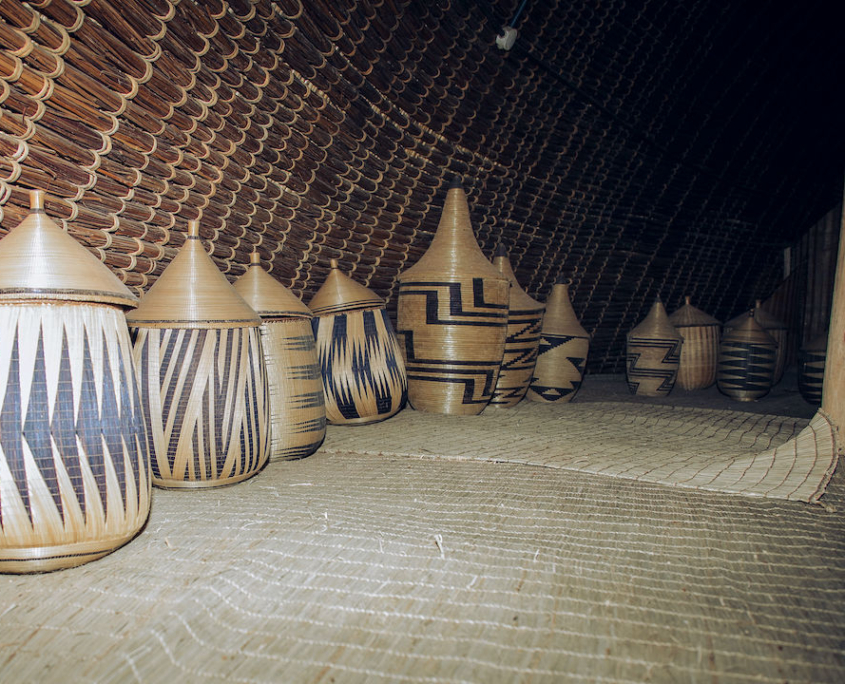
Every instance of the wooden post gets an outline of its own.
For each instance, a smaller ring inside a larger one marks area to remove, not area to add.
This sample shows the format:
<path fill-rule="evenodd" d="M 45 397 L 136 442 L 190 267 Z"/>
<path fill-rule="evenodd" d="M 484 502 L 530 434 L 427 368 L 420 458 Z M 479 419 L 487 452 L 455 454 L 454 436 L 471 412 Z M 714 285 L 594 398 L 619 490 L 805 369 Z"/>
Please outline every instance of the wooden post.
<path fill-rule="evenodd" d="M 841 436 L 845 436 L 845 197 L 844 195 L 840 226 L 840 234 L 834 288 L 831 309 L 830 325 L 824 377 L 822 407 L 837 428 Z"/>

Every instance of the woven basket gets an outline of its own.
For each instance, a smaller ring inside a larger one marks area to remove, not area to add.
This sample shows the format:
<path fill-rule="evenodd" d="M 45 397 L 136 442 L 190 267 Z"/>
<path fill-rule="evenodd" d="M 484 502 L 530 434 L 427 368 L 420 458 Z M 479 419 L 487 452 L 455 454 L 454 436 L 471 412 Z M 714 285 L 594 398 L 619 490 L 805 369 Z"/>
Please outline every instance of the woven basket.
<path fill-rule="evenodd" d="M 635 395 L 656 397 L 668 395 L 673 388 L 678 371 L 683 338 L 670 323 L 662 302 L 658 300 L 653 305 L 648 315 L 641 323 L 627 334 L 627 378 L 630 391 Z"/>
<path fill-rule="evenodd" d="M 773 339 L 777 346 L 775 363 L 772 381 L 772 386 L 776 385 L 782 378 L 785 371 L 788 353 L 788 326 L 764 309 L 760 300 L 756 300 L 753 311 L 754 319 Z M 743 313 L 725 323 L 724 330 L 725 334 L 742 324 L 748 313 Z"/>
<path fill-rule="evenodd" d="M 828 335 L 824 334 L 808 342 L 799 352 L 797 379 L 798 388 L 801 395 L 807 403 L 817 406 L 821 405 L 827 350 Z"/>
<path fill-rule="evenodd" d="M 681 351 L 676 386 L 684 390 L 694 390 L 705 389 L 715 384 L 717 367 L 721 324 L 718 320 L 691 305 L 690 298 L 686 296 L 684 305 L 669 316 L 669 321 L 683 337 L 683 345 Z"/>
<path fill-rule="evenodd" d="M 510 282 L 485 257 L 477 243 L 470 224 L 468 201 L 460 183 L 456 179 L 449 189 L 436 233 L 428 249 L 416 264 L 399 275 L 397 333 L 401 343 L 408 371 L 409 401 L 419 411 L 458 415 L 474 415 L 483 411 L 493 394 L 503 357 L 506 334 Z"/>
<path fill-rule="evenodd" d="M 31 214 L 0 243 L 0 354 L 0 572 L 35 572 L 71 567 L 99 558 L 129 541 L 142 528 L 150 509 L 149 451 L 148 436 L 140 405 L 131 344 L 122 307 L 135 306 L 137 300 L 106 267 L 45 215 L 43 192 L 31 192 Z"/>
<path fill-rule="evenodd" d="M 155 454 L 152 460 L 153 485 L 169 488 L 201 488 L 237 483 L 257 473 L 268 461 L 270 412 L 265 365 L 258 327 L 262 321 L 222 275 L 202 248 L 198 235 L 198 222 L 190 221 L 185 244 L 127 320 L 135 336 L 134 356 L 139 370 L 144 413 L 152 431 Z"/>
<path fill-rule="evenodd" d="M 407 375 L 395 333 L 381 298 L 369 289 L 356 283 L 338 269 L 337 260 L 331 260 L 331 269 L 324 283 L 309 304 L 314 316 L 312 324 L 322 376 L 327 422 L 339 425 L 358 425 L 381 421 L 394 415 L 403 408 L 407 399 Z"/>
<path fill-rule="evenodd" d="M 311 324 L 312 313 L 302 302 L 261 267 L 259 254 L 253 252 L 249 269 L 234 284 L 235 289 L 262 318 L 260 332 L 267 374 L 271 422 L 271 458 L 296 459 L 305 457 L 317 450 L 324 440 L 326 429 L 326 413 L 320 367 Z"/>
<path fill-rule="evenodd" d="M 717 383 L 719 390 L 728 396 L 739 401 L 752 401 L 763 397 L 770 391 L 776 360 L 777 342 L 755 321 L 754 310 L 748 312 L 743 321 L 735 324 L 723 337 L 720 346 L 717 373 Z"/>
<path fill-rule="evenodd" d="M 580 387 L 582 382 L 588 354 L 590 341 L 589 333 L 580 325 L 570 300 L 567 283 L 559 282 L 554 285 L 546 303 L 537 360 L 533 377 L 527 395 L 528 400 L 550 403 L 565 403 L 571 401 Z"/>
<path fill-rule="evenodd" d="M 537 359 L 544 310 L 544 306 L 529 296 L 518 283 L 505 249 L 500 245 L 492 262 L 511 283 L 509 298 L 508 323 L 502 363 L 493 395 L 489 402 L 490 406 L 506 408 L 515 406 L 525 396 L 532 379 Z"/>

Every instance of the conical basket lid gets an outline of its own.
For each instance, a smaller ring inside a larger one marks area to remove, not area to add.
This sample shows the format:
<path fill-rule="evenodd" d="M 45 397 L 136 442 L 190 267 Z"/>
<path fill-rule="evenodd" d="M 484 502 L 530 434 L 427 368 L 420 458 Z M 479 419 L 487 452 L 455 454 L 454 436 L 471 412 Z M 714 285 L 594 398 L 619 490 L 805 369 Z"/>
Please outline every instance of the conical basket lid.
<path fill-rule="evenodd" d="M 399 281 L 432 277 L 454 277 L 467 276 L 492 279 L 505 279 L 502 274 L 484 255 L 477 242 L 471 226 L 467 196 L 461 185 L 460 180 L 456 178 L 450 185 L 436 233 L 428 249 L 418 262 L 398 276 Z"/>
<path fill-rule="evenodd" d="M 738 317 L 734 319 L 738 323 L 724 334 L 722 342 L 732 342 L 762 344 L 768 344 L 777 348 L 777 342 L 762 326 L 757 323 L 754 316 L 754 309 L 745 314 L 744 318 Z"/>
<path fill-rule="evenodd" d="M 142 299 L 138 308 L 126 316 L 129 324 L 136 327 L 211 328 L 242 327 L 255 327 L 261 324 L 261 318 L 244 300 L 215 265 L 203 248 L 198 235 L 198 221 L 189 221 L 188 226 L 188 236 L 180 251 Z"/>
<path fill-rule="evenodd" d="M 510 281 L 511 285 L 509 299 L 509 308 L 513 311 L 521 311 L 542 310 L 545 306 L 528 295 L 520 285 L 517 280 L 508 256 L 507 250 L 503 245 L 499 245 L 493 258 L 493 265 Z"/>
<path fill-rule="evenodd" d="M 677 328 L 686 327 L 696 327 L 717 326 L 721 325 L 720 321 L 690 304 L 690 297 L 685 297 L 685 304 L 670 315 L 669 320 L 672 325 Z"/>
<path fill-rule="evenodd" d="M 662 303 L 658 298 L 652 306 L 649 313 L 643 321 L 629 332 L 629 336 L 642 338 L 663 339 L 683 339 L 681 335 L 669 321 L 667 313 Z"/>
<path fill-rule="evenodd" d="M 260 263 L 260 256 L 254 251 L 251 255 L 251 265 L 243 275 L 234 282 L 233 286 L 251 308 L 263 317 L 312 318 L 312 314 L 309 308 L 295 295 L 264 270 Z"/>
<path fill-rule="evenodd" d="M 51 300 L 81 301 L 114 304 L 130 308 L 138 305 L 138 299 L 105 265 L 47 216 L 44 210 L 44 193 L 38 189 L 30 193 L 31 212 L 21 223 L 0 241 L 0 301 Z"/>
<path fill-rule="evenodd" d="M 753 314 L 756 321 L 764 330 L 786 330 L 787 326 L 782 321 L 763 309 L 760 300 L 756 300 L 755 306 L 753 310 Z M 726 323 L 724 328 L 728 329 L 735 328 L 744 321 L 748 314 L 746 311 Z"/>
<path fill-rule="evenodd" d="M 568 288 L 569 284 L 565 281 L 559 281 L 554 284 L 545 304 L 545 311 L 543 321 L 543 330 L 566 330 L 567 334 L 590 338 L 589 334 L 581 325 L 572 306 Z"/>
<path fill-rule="evenodd" d="M 359 284 L 340 271 L 336 259 L 330 261 L 331 269 L 323 284 L 313 297 L 308 305 L 313 314 L 320 315 L 343 311 L 381 307 L 385 305 L 385 301 L 374 292 L 364 286 Z"/>

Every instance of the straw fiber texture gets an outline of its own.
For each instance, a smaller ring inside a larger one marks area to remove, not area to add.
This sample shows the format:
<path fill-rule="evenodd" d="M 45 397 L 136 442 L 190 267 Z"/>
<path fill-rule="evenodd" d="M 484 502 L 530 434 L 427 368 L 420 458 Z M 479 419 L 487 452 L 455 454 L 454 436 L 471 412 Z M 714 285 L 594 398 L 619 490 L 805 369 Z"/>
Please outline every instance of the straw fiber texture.
<path fill-rule="evenodd" d="M 444 419 L 408 410 L 382 426 L 332 436 L 325 446 L 327 450 L 421 457 L 518 462 L 683 487 L 805 501 L 817 500 L 836 464 L 836 439 L 833 426 L 820 412 L 809 423 L 803 419 L 718 410 L 605 402 L 569 405 L 564 410 L 554 405 L 523 402 L 505 415 L 490 410 L 472 419 Z"/>
<path fill-rule="evenodd" d="M 845 482 L 836 475 L 822 506 L 703 493 L 582 473 L 521 465 L 320 452 L 301 461 L 274 461 L 257 477 L 236 487 L 185 494 L 157 489 L 149 525 L 132 544 L 93 564 L 45 576 L 0 576 L 0 660 L 4 683 L 219 682 L 253 684 L 288 682 L 608 682 L 622 684 L 681 681 L 762 684 L 841 682 L 845 669 L 845 597 L 840 570 L 845 562 Z"/>

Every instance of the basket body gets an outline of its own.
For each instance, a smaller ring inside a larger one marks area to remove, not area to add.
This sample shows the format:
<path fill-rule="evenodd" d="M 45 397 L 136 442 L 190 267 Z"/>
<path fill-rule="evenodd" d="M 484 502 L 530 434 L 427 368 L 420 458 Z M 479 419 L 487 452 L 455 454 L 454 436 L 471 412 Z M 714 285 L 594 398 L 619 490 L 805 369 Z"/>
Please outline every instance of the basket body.
<path fill-rule="evenodd" d="M 799 351 L 797 378 L 798 389 L 804 400 L 816 407 L 822 404 L 822 394 L 826 360 L 827 334 L 809 344 Z"/>
<path fill-rule="evenodd" d="M 322 443 L 326 433 L 326 416 L 323 387 L 319 362 L 310 319 L 264 320 L 260 329 L 266 367 L 270 403 L 271 443 L 271 454 L 272 458 L 295 459 L 306 457 L 317 450 Z"/>
<path fill-rule="evenodd" d="M 375 309 L 354 310 L 315 316 L 312 322 L 323 386 L 326 418 L 329 423 L 340 425 L 358 425 L 381 421 L 394 415 L 403 408 L 407 399 L 407 379 L 404 362 L 399 349 L 395 332 L 385 309 L 380 307 Z"/>
<path fill-rule="evenodd" d="M 627 380 L 630 391 L 635 395 L 655 397 L 668 395 L 674 387 L 679 367 L 683 338 L 670 323 L 662 303 L 657 301 L 644 321 L 627 335 Z"/>
<path fill-rule="evenodd" d="M 151 460 L 153 485 L 169 488 L 204 488 L 235 483 L 255 475 L 268 461 L 270 415 L 265 366 L 258 328 L 152 328 L 140 327 L 135 330 L 134 354 L 140 378 L 142 407 L 151 430 L 155 453 Z"/>
<path fill-rule="evenodd" d="M 589 335 L 579 323 L 571 303 L 567 284 L 557 283 L 553 287 L 547 300 L 534 374 L 526 396 L 529 400 L 548 403 L 565 403 L 571 401 L 581 385 L 588 355 L 590 340 Z"/>
<path fill-rule="evenodd" d="M 749 315 L 744 321 L 724 335 L 720 345 L 717 373 L 717 385 L 721 392 L 738 401 L 753 401 L 766 395 L 772 386 L 777 353 L 776 343 L 772 337 L 756 323 L 753 317 Z"/>
<path fill-rule="evenodd" d="M 149 442 L 138 391 L 130 339 L 123 312 L 112 306 L 85 304 L 49 303 L 0 305 L 0 445 L 0 572 L 46 571 L 75 566 L 103 556 L 129 541 L 142 527 L 150 511 Z"/>
<path fill-rule="evenodd" d="M 487 406 L 493 394 L 502 362 L 507 329 L 508 302 L 508 283 L 500 279 L 470 278 L 450 280 L 404 280 L 399 285 L 397 330 L 408 373 L 408 395 L 410 404 L 417 410 L 452 415 L 477 415 Z"/>
<path fill-rule="evenodd" d="M 695 390 L 706 389 L 715 383 L 717 370 L 720 332 L 718 326 L 709 325 L 705 326 L 680 326 L 676 328 L 683 338 L 683 345 L 681 350 L 676 385 L 683 390 Z"/>

